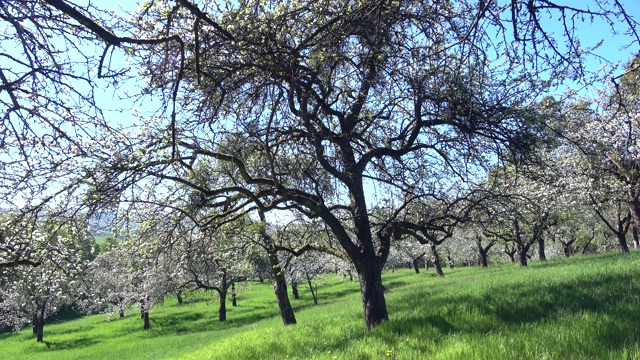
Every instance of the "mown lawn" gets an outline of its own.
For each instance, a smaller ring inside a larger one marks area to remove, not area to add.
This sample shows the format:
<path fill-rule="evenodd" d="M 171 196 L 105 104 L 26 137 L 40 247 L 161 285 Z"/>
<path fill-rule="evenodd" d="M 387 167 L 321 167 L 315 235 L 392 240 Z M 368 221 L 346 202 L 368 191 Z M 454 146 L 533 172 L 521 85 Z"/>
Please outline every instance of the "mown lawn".
<path fill-rule="evenodd" d="M 337 359 L 640 359 L 640 251 L 628 255 L 614 254 L 533 262 L 525 270 L 511 264 L 487 268 L 458 268 L 446 271 L 446 278 L 437 278 L 433 272 L 417 274 L 405 269 L 384 275 L 391 320 L 368 332 L 364 325 L 358 285 L 332 275 L 318 285 L 320 304 L 314 307 L 309 291 L 300 285 L 301 300 L 293 300 L 298 324 L 286 327 L 281 323 L 271 284 L 251 283 L 239 297 L 239 307 L 229 307 L 227 323 L 217 322 L 217 301 L 203 301 L 179 305 L 171 298 L 151 311 L 151 331 L 143 331 L 141 321 L 134 311 L 125 318 L 106 321 L 106 315 L 94 315 L 45 325 L 44 344 L 37 344 L 28 327 L 22 333 L 0 333 L 0 359 Z"/>

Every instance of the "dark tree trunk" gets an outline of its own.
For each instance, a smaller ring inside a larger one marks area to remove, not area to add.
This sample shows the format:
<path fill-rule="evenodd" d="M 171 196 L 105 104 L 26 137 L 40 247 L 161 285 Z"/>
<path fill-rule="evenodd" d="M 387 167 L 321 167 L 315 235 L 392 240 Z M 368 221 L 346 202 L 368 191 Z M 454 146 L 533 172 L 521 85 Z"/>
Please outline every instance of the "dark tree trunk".
<path fill-rule="evenodd" d="M 312 296 L 315 305 L 319 304 L 318 303 L 317 290 L 317 284 L 315 289 L 315 291 L 311 280 L 308 276 L 307 278 L 308 286 L 309 286 Z"/>
<path fill-rule="evenodd" d="M 219 297 L 219 321 L 222 322 L 226 321 L 226 300 L 227 292 L 231 284 L 228 283 L 227 273 L 226 269 L 223 269 L 220 287 L 221 288 L 217 289 Z"/>
<path fill-rule="evenodd" d="M 425 272 L 429 270 L 429 261 L 427 257 L 425 257 L 424 264 L 425 268 Z"/>
<path fill-rule="evenodd" d="M 521 267 L 525 267 L 528 265 L 527 260 L 527 254 L 528 248 L 520 244 L 516 243 L 516 247 L 518 263 Z"/>
<path fill-rule="evenodd" d="M 445 275 L 443 272 L 440 262 L 438 253 L 435 244 L 430 244 L 430 247 L 432 255 L 432 261 L 437 274 L 440 277 L 444 277 Z"/>
<path fill-rule="evenodd" d="M 525 245 L 522 239 L 521 233 L 520 232 L 519 223 L 516 218 L 513 223 L 513 232 L 514 246 L 517 253 L 518 262 L 521 267 L 527 267 L 527 253 L 529 249 L 529 245 Z"/>
<path fill-rule="evenodd" d="M 485 268 L 489 266 L 488 265 L 487 252 L 481 247 L 483 246 L 479 246 L 478 252 L 479 254 L 479 260 L 481 267 Z"/>
<path fill-rule="evenodd" d="M 416 274 L 419 274 L 420 272 L 418 262 L 418 258 L 412 260 L 412 265 L 414 270 Z"/>
<path fill-rule="evenodd" d="M 269 253 L 268 256 L 273 272 L 274 278 L 274 290 L 282 319 L 285 325 L 289 325 L 296 324 L 296 319 L 288 297 L 286 281 L 283 271 L 281 269 L 276 253 Z"/>
<path fill-rule="evenodd" d="M 592 233 L 590 238 L 588 239 L 584 245 L 581 250 L 581 254 L 584 255 L 586 255 L 587 251 L 588 248 L 591 243 L 595 237 L 595 232 L 592 228 Z"/>
<path fill-rule="evenodd" d="M 511 248 L 509 248 L 505 243 L 505 251 L 504 249 L 505 254 L 509 257 L 511 263 L 515 263 L 516 262 L 515 258 L 516 250 L 515 246 Z"/>
<path fill-rule="evenodd" d="M 182 294 L 182 290 L 180 290 L 176 292 L 176 296 L 177 298 L 178 304 L 183 304 L 183 299 L 181 295 Z"/>
<path fill-rule="evenodd" d="M 32 321 L 35 321 L 35 333 L 37 341 L 38 342 L 43 342 L 43 333 L 45 321 L 45 320 L 46 301 L 41 307 L 39 310 L 39 313 L 37 312 L 32 319 Z"/>
<path fill-rule="evenodd" d="M 121 308 L 119 311 L 119 316 L 120 318 L 124 318 L 125 316 L 124 312 Z"/>
<path fill-rule="evenodd" d="M 295 300 L 299 300 L 299 294 L 298 290 L 297 281 L 296 283 L 295 281 L 291 283 L 292 288 L 292 292 Z"/>
<path fill-rule="evenodd" d="M 366 325 L 368 329 L 372 329 L 377 325 L 384 321 L 388 321 L 389 318 L 384 295 L 384 287 L 382 283 L 382 267 L 371 265 L 367 268 L 358 268 L 358 277 L 360 285 L 363 304 L 364 314 Z"/>
<path fill-rule="evenodd" d="M 629 248 L 627 242 L 626 237 L 624 233 L 617 233 L 618 244 L 620 248 L 620 250 L 624 253 L 629 253 Z"/>
<path fill-rule="evenodd" d="M 150 325 L 149 314 L 148 310 L 145 310 L 143 313 L 143 319 L 144 323 L 143 326 L 143 330 L 148 330 L 150 329 Z"/>
<path fill-rule="evenodd" d="M 640 238 L 639 234 L 640 220 L 640 203 L 636 200 L 627 204 L 633 220 L 632 228 L 633 244 L 636 249 L 640 248 Z"/>
<path fill-rule="evenodd" d="M 565 242 L 561 240 L 560 241 L 562 245 L 564 255 L 566 256 L 564 257 L 569 257 L 572 255 L 572 251 L 570 246 L 574 243 L 576 239 L 572 239 L 571 241 Z"/>
<path fill-rule="evenodd" d="M 478 254 L 479 258 L 479 265 L 484 268 L 488 267 L 488 253 L 493 246 L 497 243 L 495 240 L 490 241 L 488 245 L 485 248 L 482 244 L 482 238 L 478 236 L 476 239 L 477 249 Z"/>
<path fill-rule="evenodd" d="M 235 287 L 235 282 L 232 282 L 231 288 L 232 306 L 232 307 L 236 307 L 237 305 L 237 295 Z"/>
<path fill-rule="evenodd" d="M 43 342 L 43 333 L 44 323 L 44 319 L 40 317 L 37 317 L 36 326 L 36 334 L 37 342 Z"/>
<path fill-rule="evenodd" d="M 219 292 L 219 321 L 222 322 L 226 321 L 226 312 L 227 314 L 226 307 L 226 294 L 227 292 L 228 291 L 224 290 Z"/>
<path fill-rule="evenodd" d="M 538 252 L 539 260 L 542 261 L 546 261 L 545 246 L 545 242 L 543 237 L 538 237 L 537 241 L 538 243 Z"/>
<path fill-rule="evenodd" d="M 38 331 L 37 329 L 38 323 L 38 318 L 37 314 L 34 313 L 32 317 L 32 331 L 34 335 L 36 335 Z"/>

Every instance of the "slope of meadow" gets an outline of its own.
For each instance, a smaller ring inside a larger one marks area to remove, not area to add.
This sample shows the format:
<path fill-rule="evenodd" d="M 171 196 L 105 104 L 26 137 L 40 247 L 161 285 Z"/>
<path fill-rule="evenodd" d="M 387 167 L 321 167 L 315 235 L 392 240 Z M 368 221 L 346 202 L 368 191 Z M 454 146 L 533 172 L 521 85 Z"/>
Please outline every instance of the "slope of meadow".
<path fill-rule="evenodd" d="M 365 329 L 357 283 L 330 275 L 318 285 L 320 304 L 315 307 L 308 291 L 301 286 L 301 300 L 293 300 L 299 325 L 285 327 L 280 320 L 271 284 L 253 283 L 247 286 L 239 297 L 239 307 L 229 307 L 228 322 L 217 322 L 217 301 L 202 301 L 179 305 L 171 298 L 151 310 L 151 331 L 143 331 L 141 321 L 134 311 L 123 319 L 115 318 L 108 322 L 103 314 L 52 323 L 45 326 L 45 343 L 37 344 L 28 328 L 19 333 L 0 333 L 0 359 L 348 359 L 640 359 L 640 251 L 626 255 L 614 254 L 535 262 L 523 269 L 510 265 L 481 268 L 458 268 L 446 271 L 446 278 L 437 278 L 433 272 L 417 274 L 405 269 L 384 274 L 390 320 L 370 332 Z"/>

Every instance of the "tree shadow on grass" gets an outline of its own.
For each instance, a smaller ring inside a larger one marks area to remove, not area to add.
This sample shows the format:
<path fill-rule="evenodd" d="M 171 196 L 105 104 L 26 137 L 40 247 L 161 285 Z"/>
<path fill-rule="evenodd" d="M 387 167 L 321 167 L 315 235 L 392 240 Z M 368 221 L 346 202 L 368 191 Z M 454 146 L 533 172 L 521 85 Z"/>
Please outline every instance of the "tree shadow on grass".
<path fill-rule="evenodd" d="M 34 348 L 33 351 L 47 352 L 54 351 L 75 349 L 87 347 L 95 345 L 100 342 L 94 337 L 84 337 L 80 338 L 75 338 L 67 340 L 57 341 L 50 341 L 44 340 L 43 342 L 46 346 L 46 348 Z"/>
<path fill-rule="evenodd" d="M 388 331 L 375 332 L 386 341 L 391 342 L 418 334 L 431 335 L 445 335 L 455 333 L 474 333 L 481 336 L 503 327 L 516 331 L 524 325 L 556 320 L 560 315 L 580 317 L 585 314 L 595 314 L 604 315 L 602 322 L 604 328 L 599 330 L 591 341 L 609 349 L 623 350 L 626 343 L 636 343 L 640 333 L 640 312 L 636 310 L 640 300 L 639 281 L 631 275 L 601 275 L 596 278 L 590 277 L 580 278 L 558 283 L 525 285 L 511 284 L 491 288 L 477 296 L 463 293 L 456 295 L 421 297 L 408 294 L 393 298 L 392 322 L 383 325 Z M 466 312 L 470 314 L 480 314 L 475 319 L 472 315 L 460 317 L 456 312 Z M 394 321 L 393 313 L 408 314 L 399 319 Z M 414 309 L 426 309 L 424 314 L 417 313 Z"/>

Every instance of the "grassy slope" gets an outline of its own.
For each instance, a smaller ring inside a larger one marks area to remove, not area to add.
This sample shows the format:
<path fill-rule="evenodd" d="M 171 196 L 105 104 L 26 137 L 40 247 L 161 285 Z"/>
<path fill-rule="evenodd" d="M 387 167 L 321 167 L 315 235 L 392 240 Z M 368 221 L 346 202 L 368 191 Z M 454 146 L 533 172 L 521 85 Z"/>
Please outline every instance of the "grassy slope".
<path fill-rule="evenodd" d="M 433 272 L 416 275 L 407 269 L 385 274 L 385 283 L 390 289 L 387 298 L 391 319 L 372 331 L 365 330 L 357 283 L 340 281 L 333 277 L 319 285 L 320 305 L 314 307 L 309 293 L 301 287 L 302 299 L 293 301 L 299 325 L 284 327 L 278 315 L 272 288 L 269 284 L 252 284 L 239 298 L 239 307 L 229 309 L 227 324 L 217 323 L 217 304 L 204 302 L 182 305 L 169 301 L 153 309 L 151 316 L 152 331 L 143 332 L 141 320 L 133 314 L 126 318 L 105 322 L 105 315 L 96 315 L 45 326 L 45 344 L 37 344 L 28 329 L 19 333 L 0 334 L 0 359 L 157 359 L 164 358 L 187 359 L 379 359 L 572 359 L 640 359 L 640 251 L 626 256 L 615 254 L 534 262 L 526 270 L 510 265 L 485 269 L 471 268 L 449 270 L 445 279 L 437 279 Z"/>

